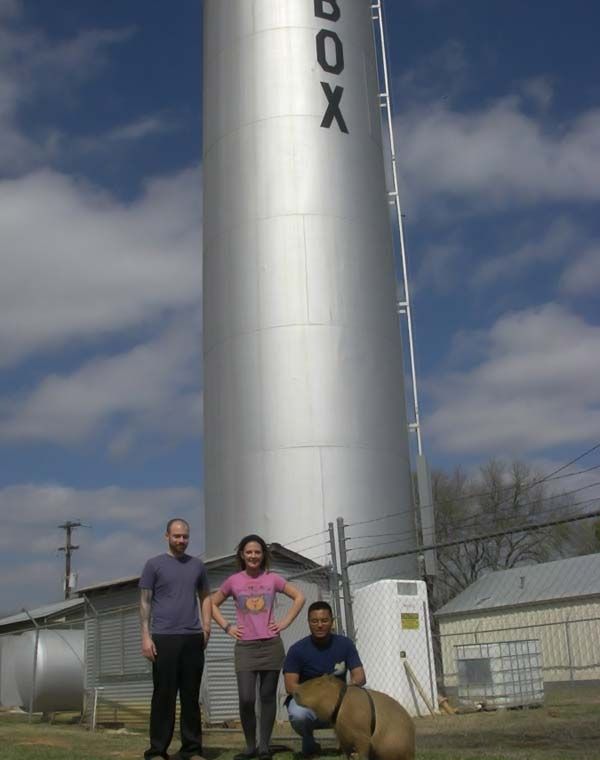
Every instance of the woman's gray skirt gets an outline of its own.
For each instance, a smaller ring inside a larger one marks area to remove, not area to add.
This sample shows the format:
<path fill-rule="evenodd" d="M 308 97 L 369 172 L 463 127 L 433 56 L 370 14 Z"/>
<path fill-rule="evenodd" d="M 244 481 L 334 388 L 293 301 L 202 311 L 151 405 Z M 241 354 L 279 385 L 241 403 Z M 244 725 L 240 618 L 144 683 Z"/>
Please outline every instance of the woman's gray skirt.
<path fill-rule="evenodd" d="M 269 639 L 264 639 L 244 641 L 240 640 L 236 641 L 234 652 L 236 672 L 249 671 L 276 670 L 281 670 L 285 656 L 283 644 L 280 637 L 277 636 Z"/>

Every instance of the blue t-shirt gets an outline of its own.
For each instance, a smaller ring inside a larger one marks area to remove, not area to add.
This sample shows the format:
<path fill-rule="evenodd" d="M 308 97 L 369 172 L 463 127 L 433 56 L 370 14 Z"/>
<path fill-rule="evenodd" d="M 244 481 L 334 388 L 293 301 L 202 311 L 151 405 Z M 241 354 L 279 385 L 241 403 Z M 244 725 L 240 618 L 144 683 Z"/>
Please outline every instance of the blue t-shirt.
<path fill-rule="evenodd" d="M 202 632 L 198 608 L 197 593 L 203 591 L 209 592 L 209 584 L 205 567 L 201 559 L 184 554 L 180 559 L 168 553 L 164 553 L 147 561 L 142 572 L 139 583 L 140 589 L 149 589 L 153 592 L 151 609 L 152 615 L 152 634 L 192 634 Z"/>
<path fill-rule="evenodd" d="M 345 681 L 347 671 L 363 666 L 354 643 L 348 637 L 337 634 L 331 634 L 327 641 L 322 644 L 316 644 L 311 635 L 303 638 L 290 647 L 283 666 L 283 673 L 298 673 L 300 683 L 325 674 L 333 674 Z"/>

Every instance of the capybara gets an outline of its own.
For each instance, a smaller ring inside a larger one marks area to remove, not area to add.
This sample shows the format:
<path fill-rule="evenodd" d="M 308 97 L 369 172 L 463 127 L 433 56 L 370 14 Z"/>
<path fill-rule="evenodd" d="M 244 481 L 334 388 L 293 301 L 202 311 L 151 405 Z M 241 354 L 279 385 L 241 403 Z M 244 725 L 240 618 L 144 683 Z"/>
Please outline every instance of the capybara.
<path fill-rule="evenodd" d="M 294 692 L 294 698 L 299 704 L 312 709 L 320 720 L 330 722 L 334 729 L 342 750 L 348 757 L 353 751 L 365 760 L 415 760 L 415 735 L 413 722 L 409 714 L 396 700 L 381 692 L 345 684 L 336 676 L 326 675 L 301 683 Z"/>

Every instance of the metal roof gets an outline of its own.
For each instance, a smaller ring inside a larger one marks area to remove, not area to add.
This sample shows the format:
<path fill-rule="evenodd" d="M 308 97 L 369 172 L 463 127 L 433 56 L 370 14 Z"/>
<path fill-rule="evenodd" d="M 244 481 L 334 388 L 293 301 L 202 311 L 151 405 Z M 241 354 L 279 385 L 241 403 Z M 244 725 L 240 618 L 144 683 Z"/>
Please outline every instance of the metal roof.
<path fill-rule="evenodd" d="M 2 627 L 29 621 L 33 618 L 37 620 L 57 616 L 73 608 L 81 606 L 85 603 L 85 599 L 77 598 L 75 599 L 65 600 L 25 611 L 0 619 L 0 627 Z"/>
<path fill-rule="evenodd" d="M 277 555 L 295 562 L 303 569 L 312 569 L 316 570 L 323 569 L 323 566 L 314 561 L 275 542 L 268 545 L 272 555 L 277 556 Z M 121 585 L 137 584 L 139 580 L 140 574 L 112 580 L 100 582 L 82 587 L 77 590 L 78 594 L 83 595 L 103 589 L 112 588 Z M 208 559 L 200 557 L 209 571 L 213 568 L 230 563 L 235 559 L 235 553 Z"/>
<path fill-rule="evenodd" d="M 437 616 L 472 613 L 476 611 L 535 604 L 552 601 L 564 601 L 579 597 L 600 595 L 600 553 L 596 553 L 534 565 L 524 566 L 493 572 L 479 579 L 436 612 Z"/>

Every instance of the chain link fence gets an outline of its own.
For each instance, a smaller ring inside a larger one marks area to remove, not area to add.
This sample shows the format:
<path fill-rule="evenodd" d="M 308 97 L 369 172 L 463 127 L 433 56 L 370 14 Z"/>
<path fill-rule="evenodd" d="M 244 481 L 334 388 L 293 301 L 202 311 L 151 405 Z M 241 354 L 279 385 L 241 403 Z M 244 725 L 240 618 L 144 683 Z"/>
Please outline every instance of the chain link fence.
<path fill-rule="evenodd" d="M 76 616 L 50 623 L 39 624 L 33 615 L 24 615 L 24 620 L 7 633 L 0 634 L 0 707 L 20 709 L 28 713 L 30 718 L 41 713 L 48 716 L 65 711 L 73 713 L 73 718 L 93 730 L 97 725 L 147 729 L 153 687 L 151 663 L 141 655 L 138 590 L 134 585 L 128 595 L 132 603 L 108 607 L 87 600 Z M 239 729 L 237 685 L 233 662 L 234 641 L 214 624 L 207 652 L 201 691 L 203 719 L 205 725 Z M 309 603 L 324 598 L 337 610 L 340 606 L 337 577 L 330 566 L 318 566 L 285 575 L 288 579 L 301 588 Z M 301 615 L 282 635 L 286 650 L 297 640 L 308 633 L 305 616 Z M 278 594 L 275 613 L 279 617 L 284 615 L 291 600 Z M 230 599 L 224 603 L 224 612 L 232 618 L 236 614 Z M 285 695 L 282 678 L 277 701 L 283 706 Z M 287 716 L 282 706 L 278 717 L 282 720 Z"/>
<path fill-rule="evenodd" d="M 302 588 L 309 602 L 325 597 L 334 608 L 337 630 L 355 639 L 366 670 L 369 686 L 392 694 L 415 715 L 428 715 L 460 705 L 477 709 L 538 704 L 554 694 L 580 694 L 582 687 L 600 684 L 600 597 L 571 600 L 558 598 L 541 604 L 500 609 L 472 609 L 459 614 L 435 613 L 429 606 L 435 595 L 435 579 L 420 577 L 419 549 L 407 535 L 384 534 L 384 545 L 368 546 L 379 534 L 359 535 L 341 520 L 322 536 L 320 566 L 288 573 L 287 578 Z M 30 714 L 72 710 L 91 729 L 98 724 L 146 728 L 152 691 L 151 664 L 141 656 L 137 590 L 132 588 L 130 603 L 99 610 L 87 598 L 77 613 L 41 626 L 31 615 L 18 626 L 0 635 L 0 705 L 16 705 Z M 201 696 L 206 725 L 237 727 L 237 689 L 233 664 L 233 641 L 213 626 Z M 302 614 L 283 635 L 285 648 L 309 633 Z M 286 697 L 280 684 L 279 702 Z M 546 598 L 553 595 L 552 588 L 546 588 Z M 285 712 L 281 709 L 278 718 L 284 720 Z M 58 682 L 60 699 L 55 699 Z M 47 695 L 54 689 L 53 702 Z"/>
<path fill-rule="evenodd" d="M 600 680 L 600 596 L 565 598 L 562 580 L 548 580 L 539 599 L 527 604 L 508 604 L 498 609 L 482 608 L 464 609 L 458 614 L 434 613 L 436 599 L 445 579 L 424 576 L 423 547 L 415 546 L 414 532 L 356 531 L 339 519 L 336 528 L 336 541 L 339 554 L 339 578 L 345 629 L 355 639 L 367 671 L 368 686 L 385 691 L 398 699 L 415 715 L 435 713 L 440 709 L 451 712 L 456 704 L 468 710 L 543 704 L 548 695 L 571 694 L 575 699 L 586 687 L 597 688 Z"/>

